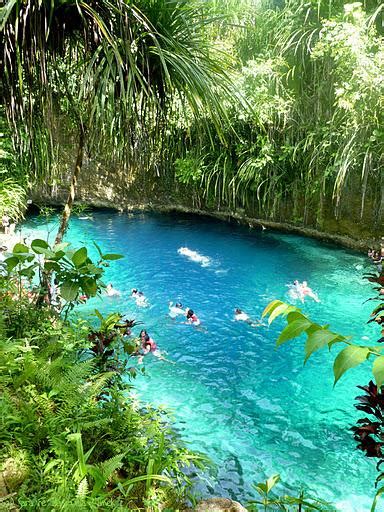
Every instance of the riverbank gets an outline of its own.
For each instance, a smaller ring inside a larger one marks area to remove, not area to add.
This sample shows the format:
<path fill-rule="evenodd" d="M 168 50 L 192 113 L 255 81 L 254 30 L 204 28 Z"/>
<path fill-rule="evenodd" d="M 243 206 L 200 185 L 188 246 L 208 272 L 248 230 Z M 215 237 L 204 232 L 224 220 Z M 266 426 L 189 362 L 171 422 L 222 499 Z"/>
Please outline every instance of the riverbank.
<path fill-rule="evenodd" d="M 227 209 L 213 210 L 201 208 L 196 208 L 175 203 L 165 203 L 154 201 L 139 202 L 137 201 L 123 201 L 117 206 L 114 200 L 85 197 L 79 196 L 78 202 L 94 208 L 105 208 L 124 213 L 146 212 L 165 213 L 179 213 L 195 215 L 202 217 L 208 217 L 227 222 L 231 222 L 242 225 L 246 225 L 253 229 L 270 229 L 276 231 L 293 233 L 334 244 L 361 252 L 367 252 L 368 247 L 377 247 L 380 241 L 380 237 L 374 238 L 367 233 L 366 236 L 359 238 L 345 234 L 331 233 L 310 227 L 303 226 L 287 222 L 276 221 L 248 216 L 242 211 L 232 211 Z M 44 204 L 48 204 L 55 207 L 61 207 L 62 203 L 57 198 L 49 197 L 44 197 Z M 34 198 L 37 205 L 41 203 Z"/>

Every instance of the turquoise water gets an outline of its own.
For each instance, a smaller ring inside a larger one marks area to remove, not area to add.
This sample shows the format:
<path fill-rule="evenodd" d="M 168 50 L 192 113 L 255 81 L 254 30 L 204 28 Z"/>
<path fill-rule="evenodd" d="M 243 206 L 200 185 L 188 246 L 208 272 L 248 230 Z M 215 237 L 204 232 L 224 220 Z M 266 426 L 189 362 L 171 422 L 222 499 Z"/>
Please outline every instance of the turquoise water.
<path fill-rule="evenodd" d="M 233 309 L 238 306 L 254 318 L 259 318 L 266 304 L 274 298 L 288 300 L 286 284 L 296 279 L 307 280 L 320 297 L 320 304 L 307 299 L 302 309 L 319 322 L 330 323 L 333 329 L 359 340 L 365 335 L 376 339 L 377 333 L 374 326 L 364 324 L 372 306 L 362 303 L 370 294 L 370 286 L 361 279 L 362 271 L 368 264 L 365 258 L 356 253 L 294 235 L 251 231 L 246 228 L 195 217 L 144 215 L 120 215 L 109 212 L 93 213 L 93 219 L 72 219 L 67 239 L 77 244 L 97 241 L 105 251 L 123 253 L 125 258 L 111 264 L 105 280 L 121 291 L 121 298 L 92 299 L 84 309 L 83 314 L 96 307 L 104 313 L 117 310 L 143 322 L 150 335 L 176 364 L 165 363 L 150 356 L 146 358 L 148 375 L 136 379 L 137 392 L 142 400 L 165 406 L 173 412 L 177 428 L 190 447 L 206 453 L 216 464 L 216 474 L 197 484 L 200 493 L 232 497 L 244 502 L 253 496 L 252 484 L 279 472 L 287 490 L 294 492 L 303 486 L 322 498 L 332 501 L 340 510 L 361 512 L 369 509 L 376 474 L 374 463 L 356 451 L 349 428 L 358 416 L 353 407 L 354 396 L 359 394 L 355 386 L 369 381 L 369 366 L 353 370 L 333 389 L 332 366 L 333 355 L 318 353 L 303 367 L 303 341 L 294 340 L 275 351 L 275 339 L 283 323 L 257 329 L 234 320 Z M 167 315 L 169 300 L 179 301 L 195 310 L 202 322 L 202 330 L 170 319 Z M 187 247 L 210 259 L 206 267 L 177 253 L 180 247 Z M 150 301 L 150 308 L 139 308 L 130 297 L 132 287 L 142 290 Z M 24 227 L 35 230 L 44 229 L 41 221 L 31 218 Z"/>

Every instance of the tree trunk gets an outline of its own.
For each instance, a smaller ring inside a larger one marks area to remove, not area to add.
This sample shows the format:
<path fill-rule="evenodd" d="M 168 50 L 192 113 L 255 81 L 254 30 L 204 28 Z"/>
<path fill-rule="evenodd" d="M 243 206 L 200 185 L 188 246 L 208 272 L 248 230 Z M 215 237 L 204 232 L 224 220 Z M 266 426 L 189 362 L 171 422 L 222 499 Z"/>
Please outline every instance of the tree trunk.
<path fill-rule="evenodd" d="M 59 244 L 62 240 L 65 233 L 68 227 L 68 224 L 71 213 L 72 207 L 75 197 L 77 185 L 78 178 L 80 174 L 83 163 L 84 148 L 85 138 L 85 133 L 83 125 L 80 125 L 79 130 L 79 140 L 75 168 L 73 173 L 68 196 L 63 213 L 62 214 L 60 225 L 55 240 L 55 244 Z"/>

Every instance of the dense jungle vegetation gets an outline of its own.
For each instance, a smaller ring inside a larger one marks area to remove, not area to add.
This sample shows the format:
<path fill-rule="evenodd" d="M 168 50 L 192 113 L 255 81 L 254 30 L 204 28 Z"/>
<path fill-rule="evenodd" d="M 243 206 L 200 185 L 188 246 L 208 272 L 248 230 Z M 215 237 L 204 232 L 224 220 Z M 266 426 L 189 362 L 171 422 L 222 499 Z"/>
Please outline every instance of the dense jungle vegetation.
<path fill-rule="evenodd" d="M 143 409 L 129 394 L 137 368 L 128 364 L 128 355 L 135 350 L 135 342 L 126 342 L 126 326 L 118 315 L 99 319 L 99 327 L 71 320 L 70 312 L 84 297 L 102 292 L 103 266 L 120 255 L 99 253 L 98 261 L 90 261 L 86 247 L 74 250 L 62 243 L 85 162 L 99 165 L 107 161 L 132 183 L 136 194 L 147 198 L 172 192 L 172 198 L 199 208 L 235 211 L 265 219 L 288 218 L 294 223 L 327 229 L 325 217 L 347 214 L 369 226 L 371 233 L 380 233 L 384 211 L 384 79 L 383 4 L 378 0 L 350 3 L 328 0 L 252 1 L 122 0 L 82 1 L 7 0 L 1 9 L 0 160 L 0 216 L 6 213 L 15 221 L 23 218 L 28 197 L 47 183 L 51 191 L 66 184 L 65 175 L 72 174 L 68 197 L 54 246 L 37 239 L 31 245 L 17 244 L 0 269 L 1 461 L 9 494 L 0 506 L 13 511 L 15 504 L 23 510 L 178 510 L 191 498 L 191 479 L 205 459 L 185 448 L 172 429 L 166 415 L 150 408 Z M 278 477 L 257 486 L 262 498 L 251 506 L 293 511 L 327 508 L 315 499 L 269 497 Z M 53 275 L 58 279 L 65 308 L 53 304 L 49 285 Z M 308 318 L 297 318 L 301 332 L 314 327 Z M 331 341 L 328 330 L 315 347 L 341 340 L 338 334 Z M 372 354 L 365 348 L 357 354 L 357 360 Z M 283 303 L 268 313 L 285 312 Z M 380 425 L 363 425 L 377 434 Z M 376 399 L 378 388 L 364 390 Z M 380 392 L 378 414 L 382 418 Z"/>
<path fill-rule="evenodd" d="M 289 219 L 294 223 L 326 229 L 331 227 L 328 219 L 343 216 L 377 234 L 383 218 L 383 37 L 383 11 L 381 1 L 372 0 L 362 3 L 320 1 L 255 2 L 251 0 L 195 3 L 165 1 L 135 3 L 143 18 L 132 10 L 136 22 L 126 34 L 113 33 L 111 22 L 114 2 L 105 4 L 98 14 L 100 24 L 95 44 L 91 16 L 85 9 L 63 32 L 57 28 L 66 16 L 75 15 L 71 2 L 61 2 L 52 18 L 53 28 L 60 36 L 48 38 L 49 48 L 40 50 L 43 41 L 30 39 L 30 30 L 17 29 L 23 36 L 19 57 L 13 51 L 16 34 L 5 24 L 4 37 L 6 41 L 4 62 L 8 71 L 3 78 L 3 102 L 17 129 L 16 145 L 23 169 L 28 169 L 29 183 L 41 179 L 55 190 L 76 161 L 98 164 L 120 170 L 124 179 L 132 183 L 132 198 L 171 195 L 176 185 L 179 201 L 208 209 L 226 209 L 265 219 Z M 85 20 L 87 30 L 80 36 L 77 30 Z M 129 37 L 130 44 L 123 47 L 118 42 Z"/>

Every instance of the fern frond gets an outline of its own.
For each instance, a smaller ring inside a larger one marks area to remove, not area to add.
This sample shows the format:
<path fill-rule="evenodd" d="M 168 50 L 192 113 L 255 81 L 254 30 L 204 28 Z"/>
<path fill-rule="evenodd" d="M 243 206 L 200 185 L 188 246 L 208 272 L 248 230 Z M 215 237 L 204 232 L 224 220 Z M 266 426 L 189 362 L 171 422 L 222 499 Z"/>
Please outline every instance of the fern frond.
<path fill-rule="evenodd" d="M 86 477 L 84 477 L 82 481 L 79 483 L 76 495 L 78 496 L 76 497 L 84 498 L 86 497 L 89 491 L 89 487 L 88 482 Z"/>

